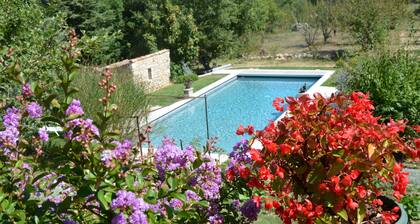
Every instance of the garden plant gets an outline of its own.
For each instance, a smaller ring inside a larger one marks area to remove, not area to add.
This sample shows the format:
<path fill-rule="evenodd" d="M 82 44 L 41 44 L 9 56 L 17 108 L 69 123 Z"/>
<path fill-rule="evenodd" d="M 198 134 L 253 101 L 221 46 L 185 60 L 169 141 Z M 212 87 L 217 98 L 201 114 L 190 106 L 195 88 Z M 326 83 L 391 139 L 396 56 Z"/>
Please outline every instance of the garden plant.
<path fill-rule="evenodd" d="M 247 215 L 256 220 L 260 207 L 275 212 L 286 224 L 295 221 L 299 223 L 365 223 L 370 222 L 393 223 L 400 218 L 399 206 L 385 209 L 382 196 L 392 197 L 399 201 L 405 194 L 408 181 L 408 173 L 403 171 L 403 165 L 396 162 L 393 156 L 393 152 L 401 152 L 414 159 L 419 159 L 420 139 L 411 140 L 400 137 L 406 127 L 407 121 L 401 120 L 395 121 L 391 119 L 386 123 L 379 122 L 380 118 L 373 115 L 374 106 L 367 93 L 355 92 L 348 95 L 339 94 L 327 99 L 316 93 L 313 99 L 306 94 L 298 98 L 287 97 L 287 115 L 276 123 L 272 122 L 263 130 L 255 132 L 251 126 L 238 128 L 237 134 L 242 135 L 248 133 L 251 137 L 251 147 L 235 156 L 236 163 L 231 165 L 226 174 L 228 180 L 232 182 L 245 182 L 247 186 L 257 192 L 247 204 L 253 212 Z M 284 110 L 284 99 L 278 98 L 272 103 L 278 111 Z M 413 128 L 419 130 L 418 126 Z"/>

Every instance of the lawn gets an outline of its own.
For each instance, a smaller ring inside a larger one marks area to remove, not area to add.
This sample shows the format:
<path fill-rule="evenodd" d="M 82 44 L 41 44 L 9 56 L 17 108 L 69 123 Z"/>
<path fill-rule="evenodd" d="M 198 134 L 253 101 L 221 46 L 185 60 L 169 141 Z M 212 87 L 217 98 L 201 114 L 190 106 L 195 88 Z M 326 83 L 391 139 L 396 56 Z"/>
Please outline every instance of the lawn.
<path fill-rule="evenodd" d="M 171 85 L 154 92 L 150 94 L 150 101 L 151 105 L 156 106 L 167 106 L 172 104 L 179 100 L 183 95 L 184 84 L 171 84 Z M 195 92 L 222 78 L 226 75 L 224 74 L 214 74 L 216 75 L 211 75 L 199 78 L 198 80 L 193 82 L 192 86 Z"/>

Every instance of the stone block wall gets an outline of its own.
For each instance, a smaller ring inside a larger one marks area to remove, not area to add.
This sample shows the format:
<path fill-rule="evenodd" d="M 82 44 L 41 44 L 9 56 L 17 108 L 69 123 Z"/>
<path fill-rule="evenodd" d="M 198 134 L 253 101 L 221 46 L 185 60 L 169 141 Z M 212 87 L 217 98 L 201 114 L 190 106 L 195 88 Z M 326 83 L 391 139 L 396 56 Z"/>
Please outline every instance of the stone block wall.
<path fill-rule="evenodd" d="M 143 84 L 148 92 L 152 92 L 164 87 L 170 84 L 170 54 L 169 50 L 162 50 L 157 52 L 144 56 L 132 59 L 126 59 L 126 60 L 106 66 L 116 72 L 127 72 L 132 74 L 134 83 Z"/>

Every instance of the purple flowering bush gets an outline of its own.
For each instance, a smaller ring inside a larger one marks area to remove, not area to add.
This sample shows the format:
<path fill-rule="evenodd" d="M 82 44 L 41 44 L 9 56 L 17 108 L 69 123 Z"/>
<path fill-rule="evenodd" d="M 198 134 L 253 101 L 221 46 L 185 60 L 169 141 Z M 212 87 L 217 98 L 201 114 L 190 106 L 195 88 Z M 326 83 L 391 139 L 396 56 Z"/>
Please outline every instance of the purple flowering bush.
<path fill-rule="evenodd" d="M 81 102 L 72 96 L 79 90 L 72 87 L 72 82 L 78 73 L 77 57 L 80 52 L 77 48 L 77 39 L 74 31 L 70 31 L 70 43 L 64 48 L 63 65 L 66 75 L 59 75 L 61 94 L 52 93 L 42 85 L 25 77 L 19 70 L 17 62 L 5 61 L 0 68 L 21 86 L 15 99 L 6 102 L 12 102 L 0 108 L 1 121 L 0 132 L 0 221 L 8 223 L 182 223 L 220 223 L 229 222 L 230 217 L 239 217 L 241 213 L 241 201 L 233 201 L 233 196 L 238 196 L 232 182 L 226 189 L 222 177 L 222 167 L 209 155 L 210 147 L 201 152 L 190 146 L 184 149 L 179 148 L 171 139 L 165 138 L 159 146 L 145 155 L 129 140 L 120 138 L 120 131 L 112 129 L 107 123 L 118 108 L 108 101 L 117 87 L 111 82 L 111 70 L 105 69 L 99 87 L 104 93 L 99 102 L 103 107 L 98 120 L 93 120 L 86 117 Z M 242 198 L 242 203 L 250 198 Z"/>

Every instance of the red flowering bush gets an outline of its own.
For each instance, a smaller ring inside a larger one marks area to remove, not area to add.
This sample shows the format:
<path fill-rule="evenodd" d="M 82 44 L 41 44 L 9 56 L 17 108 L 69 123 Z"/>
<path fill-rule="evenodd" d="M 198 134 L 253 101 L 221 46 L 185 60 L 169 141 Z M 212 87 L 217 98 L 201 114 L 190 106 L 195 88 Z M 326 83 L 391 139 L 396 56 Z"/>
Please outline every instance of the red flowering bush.
<path fill-rule="evenodd" d="M 228 171 L 228 180 L 233 181 L 237 178 L 247 181 L 248 187 L 258 189 L 261 194 L 256 201 L 269 210 L 274 210 L 286 224 L 296 220 L 300 223 L 338 223 L 342 222 L 359 223 L 368 219 L 379 219 L 384 223 L 390 223 L 397 219 L 398 207 L 390 211 L 385 211 L 380 207 L 383 203 L 378 197 L 390 192 L 398 201 L 405 194 L 408 181 L 408 173 L 402 171 L 402 165 L 394 161 L 393 152 L 401 152 L 408 155 L 414 159 L 418 158 L 418 141 L 407 141 L 399 136 L 404 131 L 406 122 L 390 120 L 387 124 L 378 122 L 380 118 L 373 116 L 373 105 L 366 94 L 355 92 L 350 95 L 337 95 L 327 99 L 316 93 L 314 98 L 304 95 L 296 99 L 291 97 L 285 98 L 288 105 L 287 115 L 278 122 L 271 122 L 264 130 L 253 132 L 251 125 L 247 128 L 239 127 L 238 134 L 252 134 L 251 148 L 248 154 L 251 158 L 251 162 L 234 165 Z M 277 98 L 272 105 L 278 110 L 283 110 L 284 99 Z"/>

